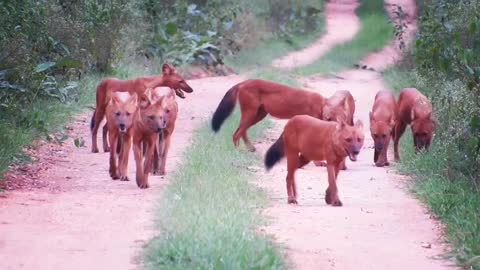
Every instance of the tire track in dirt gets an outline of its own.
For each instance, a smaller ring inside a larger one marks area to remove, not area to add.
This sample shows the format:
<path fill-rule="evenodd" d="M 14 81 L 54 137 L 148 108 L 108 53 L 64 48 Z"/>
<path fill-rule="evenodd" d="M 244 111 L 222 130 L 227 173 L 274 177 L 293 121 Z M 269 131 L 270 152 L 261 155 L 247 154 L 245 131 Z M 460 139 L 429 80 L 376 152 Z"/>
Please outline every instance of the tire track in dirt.
<path fill-rule="evenodd" d="M 195 91 L 184 100 L 179 99 L 179 116 L 174 134 L 167 164 L 167 175 L 165 179 L 153 176 L 150 178 L 151 188 L 147 190 L 138 189 L 133 179 L 135 174 L 133 154 L 129 156 L 130 182 L 112 181 L 108 174 L 108 153 L 94 154 L 90 152 L 90 141 L 89 122 L 91 113 L 82 114 L 70 125 L 73 129 L 71 137 L 83 137 L 87 143 L 86 148 L 76 149 L 71 138 L 63 147 L 56 147 L 48 144 L 41 147 L 38 152 L 44 156 L 55 157 L 55 163 L 49 165 L 36 176 L 41 181 L 46 183 L 46 187 L 40 189 L 20 190 L 8 192 L 6 197 L 0 200 L 0 269 L 138 269 L 138 261 L 133 258 L 142 251 L 142 246 L 157 233 L 154 225 L 155 213 L 159 199 L 164 188 L 169 182 L 171 173 L 175 170 L 180 170 L 184 151 L 189 144 L 194 131 L 199 125 L 208 119 L 227 89 L 242 80 L 239 76 L 229 76 L 188 81 Z"/>
<path fill-rule="evenodd" d="M 423 205 L 408 193 L 408 178 L 398 175 L 393 168 L 376 168 L 373 163 L 373 141 L 370 136 L 368 114 L 373 104 L 375 94 L 378 90 L 387 89 L 380 73 L 363 70 L 352 70 L 343 72 L 334 78 L 315 76 L 301 79 L 304 86 L 328 97 L 338 90 L 348 89 L 356 100 L 356 119 L 361 119 L 365 126 L 365 144 L 356 164 L 347 160 L 348 170 L 339 172 L 339 194 L 345 206 L 338 208 L 327 206 L 324 201 L 324 192 L 328 185 L 326 169 L 309 164 L 303 169 L 297 171 L 296 176 L 299 193 L 299 206 L 287 205 L 285 184 L 286 170 L 285 159 L 268 173 L 258 173 L 259 185 L 268 190 L 272 203 L 263 213 L 274 220 L 261 230 L 269 234 L 273 234 L 278 242 L 282 243 L 286 248 L 287 257 L 294 269 L 400 269 L 457 269 L 452 262 L 444 260 L 443 255 L 449 249 L 442 239 L 442 228 Z M 399 59 L 401 55 L 395 42 L 391 42 L 387 47 L 366 57 L 362 62 L 378 70 L 383 70 Z M 386 5 L 399 4 L 411 16 L 407 39 L 412 39 L 415 28 L 415 2 L 411 0 L 389 0 Z M 263 154 L 277 138 L 283 129 L 286 120 L 274 120 L 277 124 L 275 129 L 269 132 L 266 140 L 255 145 Z"/>
<path fill-rule="evenodd" d="M 358 5 L 358 1 L 354 0 L 334 0 L 332 1 L 328 1 L 325 6 L 326 28 L 325 34 L 322 37 L 306 48 L 302 50 L 290 53 L 283 57 L 272 62 L 272 66 L 278 68 L 284 68 L 289 69 L 310 64 L 323 55 L 336 45 L 347 42 L 354 38 L 354 37 L 360 29 L 360 22 L 358 18 L 355 14 L 355 10 Z"/>

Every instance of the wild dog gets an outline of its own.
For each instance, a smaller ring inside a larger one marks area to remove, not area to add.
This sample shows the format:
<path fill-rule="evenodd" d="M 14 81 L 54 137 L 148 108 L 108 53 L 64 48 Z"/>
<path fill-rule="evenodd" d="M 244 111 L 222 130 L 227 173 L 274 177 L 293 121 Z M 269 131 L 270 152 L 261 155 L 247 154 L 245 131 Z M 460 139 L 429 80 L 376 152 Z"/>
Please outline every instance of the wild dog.
<path fill-rule="evenodd" d="M 165 168 L 167 155 L 170 147 L 171 139 L 175 126 L 177 116 L 178 112 L 178 105 L 175 99 L 175 94 L 173 90 L 167 87 L 158 87 L 152 90 L 152 97 L 155 102 L 163 98 L 165 103 L 165 109 L 168 116 L 168 120 L 167 125 L 159 134 L 159 138 L 156 144 L 154 154 L 153 175 L 166 175 L 166 170 Z"/>
<path fill-rule="evenodd" d="M 305 115 L 300 115 L 294 117 L 288 121 L 281 136 L 267 151 L 264 162 L 267 170 L 271 169 L 282 157 L 287 156 L 287 175 L 286 179 L 287 187 L 288 203 L 297 204 L 297 193 L 295 179 L 295 171 L 300 167 L 307 164 L 312 160 L 326 160 L 327 164 L 328 178 L 329 185 L 326 191 L 325 198 L 326 203 L 333 206 L 342 206 L 342 202 L 339 198 L 337 186 L 337 179 L 342 161 L 348 156 L 351 161 L 356 161 L 364 142 L 363 125 L 359 119 L 353 127 L 342 121 L 338 123 L 321 120 Z"/>
<path fill-rule="evenodd" d="M 355 102 L 353 97 L 349 91 L 345 90 L 341 90 L 335 92 L 332 96 L 327 99 L 323 111 L 323 120 L 330 121 L 334 121 L 338 122 L 343 121 L 348 124 L 354 126 L 353 120 L 355 111 Z"/>
<path fill-rule="evenodd" d="M 133 129 L 132 129 L 134 117 L 137 110 L 137 96 L 136 92 L 131 95 L 127 92 L 115 92 L 112 96 L 106 107 L 106 115 L 108 126 L 108 136 L 110 144 L 114 150 L 110 151 L 110 161 L 109 172 L 112 179 L 119 179 L 122 181 L 129 181 L 128 176 L 128 159 L 132 141 Z M 117 161 L 117 154 L 119 154 L 119 157 Z"/>
<path fill-rule="evenodd" d="M 233 135 L 233 143 L 237 148 L 241 137 L 248 149 L 253 152 L 255 148 L 249 140 L 247 133 L 247 129 L 259 122 L 269 114 L 277 118 L 284 119 L 288 119 L 296 115 L 306 114 L 318 118 L 322 118 L 322 113 L 325 100 L 320 94 L 303 90 L 264 80 L 247 80 L 236 85 L 229 89 L 221 101 L 212 117 L 212 127 L 213 131 L 218 132 L 222 124 L 229 116 L 232 112 L 238 99 L 241 111 L 241 118 L 239 126 Z"/>
<path fill-rule="evenodd" d="M 431 144 L 436 125 L 436 121 L 432 113 L 433 111 L 433 107 L 431 103 L 424 95 L 414 88 L 404 88 L 400 94 L 397 106 L 397 113 L 394 136 L 394 155 L 396 161 L 400 161 L 399 151 L 398 147 L 399 141 L 405 130 L 407 125 L 410 125 L 412 130 L 413 140 L 416 152 L 417 152 L 423 149 L 428 150 Z"/>
<path fill-rule="evenodd" d="M 97 134 L 99 126 L 105 115 L 105 109 L 109 98 L 113 92 L 128 92 L 131 94 L 136 93 L 138 96 L 144 93 L 147 88 L 154 88 L 158 86 L 167 86 L 174 89 L 176 95 L 182 98 L 186 98 L 183 92 L 192 93 L 193 89 L 187 84 L 183 77 L 176 73 L 175 69 L 170 64 L 164 64 L 162 67 L 162 75 L 158 76 L 143 77 L 129 80 L 121 80 L 114 78 L 108 78 L 101 81 L 97 88 L 96 97 L 96 108 L 92 117 L 90 126 L 92 135 L 92 153 L 98 153 L 97 138 Z M 103 148 L 106 153 L 110 150 L 107 142 L 107 134 L 108 128 L 106 124 L 103 128 Z"/>
<path fill-rule="evenodd" d="M 136 165 L 136 183 L 139 188 L 144 189 L 149 187 L 148 178 L 149 174 L 153 169 L 154 153 L 156 145 L 159 139 L 159 134 L 167 127 L 169 114 L 166 108 L 168 98 L 163 98 L 159 100 L 155 101 L 152 99 L 150 91 L 148 91 L 142 95 L 139 102 L 139 110 L 134 121 L 133 132 L 133 148 Z"/>
<path fill-rule="evenodd" d="M 389 166 L 388 158 L 387 155 L 388 149 L 393 132 L 394 134 L 396 111 L 396 103 L 394 95 L 389 91 L 379 91 L 376 95 L 372 110 L 369 114 L 370 128 L 371 135 L 374 141 L 374 162 L 377 167 Z"/>
<path fill-rule="evenodd" d="M 354 125 L 353 121 L 355 110 L 355 102 L 353 97 L 349 91 L 345 90 L 335 91 L 335 94 L 328 98 L 325 105 L 323 109 L 323 120 L 339 122 L 342 121 L 352 126 Z M 326 166 L 326 163 L 322 161 L 314 161 L 315 166 Z M 341 170 L 346 170 L 347 168 L 344 160 L 340 166 Z"/>

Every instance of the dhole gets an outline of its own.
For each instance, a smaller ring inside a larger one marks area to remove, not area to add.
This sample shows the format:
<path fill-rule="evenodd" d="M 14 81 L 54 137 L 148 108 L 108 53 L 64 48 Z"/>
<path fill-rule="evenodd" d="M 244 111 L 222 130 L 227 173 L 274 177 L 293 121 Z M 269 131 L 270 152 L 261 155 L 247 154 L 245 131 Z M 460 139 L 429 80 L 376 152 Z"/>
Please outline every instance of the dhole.
<path fill-rule="evenodd" d="M 110 95 L 114 92 L 129 92 L 130 94 L 137 93 L 138 96 L 144 93 L 147 88 L 154 88 L 158 86 L 167 86 L 173 89 L 179 97 L 184 98 L 185 96 L 182 91 L 189 93 L 193 92 L 193 90 L 185 81 L 182 76 L 176 73 L 174 68 L 168 64 L 164 64 L 162 67 L 162 75 L 158 76 L 143 77 L 130 80 L 121 80 L 113 78 L 108 78 L 101 81 L 97 88 L 96 97 L 96 108 L 92 117 L 90 126 L 92 134 L 92 152 L 98 152 L 97 139 L 97 134 L 99 126 L 105 115 L 105 109 Z M 108 127 L 104 125 L 103 130 L 103 148 L 106 153 L 110 150 L 106 139 Z"/>
<path fill-rule="evenodd" d="M 432 140 L 436 125 L 436 121 L 432 114 L 433 108 L 429 100 L 415 88 L 406 88 L 400 93 L 397 108 L 397 113 L 394 137 L 394 152 L 396 161 L 400 160 L 398 145 L 399 141 L 405 130 L 407 125 L 410 124 L 412 132 L 416 152 L 424 149 L 428 150 Z"/>
<path fill-rule="evenodd" d="M 232 112 L 238 98 L 241 111 L 241 118 L 239 126 L 233 135 L 233 143 L 237 148 L 241 137 L 250 151 L 255 151 L 255 147 L 251 143 L 248 138 L 247 132 L 248 128 L 259 122 L 269 114 L 276 118 L 287 119 L 297 115 L 306 114 L 318 118 L 322 118 L 322 110 L 326 100 L 319 94 L 299 89 L 294 88 L 268 81 L 262 80 L 247 80 L 232 87 L 224 96 L 213 115 L 212 122 L 212 129 L 217 133 L 225 120 Z"/>
<path fill-rule="evenodd" d="M 167 125 L 159 134 L 154 153 L 153 175 L 166 175 L 166 170 L 165 168 L 166 164 L 166 160 L 170 145 L 171 141 L 171 137 L 173 133 L 178 112 L 178 105 L 175 99 L 175 93 L 170 88 L 166 87 L 158 87 L 152 90 L 152 98 L 154 101 L 158 101 L 163 98 L 165 103 L 164 107 L 168 118 Z"/>
<path fill-rule="evenodd" d="M 323 120 L 330 121 L 340 122 L 342 121 L 352 126 L 354 125 L 353 121 L 355 109 L 355 102 L 353 97 L 349 91 L 345 90 L 340 90 L 342 91 L 337 91 L 330 97 L 326 100 L 326 103 L 323 109 Z M 314 161 L 315 166 L 326 166 L 325 162 L 321 161 Z M 344 160 L 340 166 L 340 170 L 346 170 L 347 168 Z"/>
<path fill-rule="evenodd" d="M 340 201 L 336 182 L 342 161 L 348 156 L 352 161 L 356 161 L 364 142 L 363 125 L 361 121 L 357 121 L 353 127 L 342 121 L 339 123 L 323 121 L 306 115 L 300 115 L 294 117 L 288 121 L 281 136 L 267 151 L 264 162 L 267 170 L 271 169 L 283 156 L 287 156 L 287 168 L 288 172 L 286 177 L 287 187 L 288 203 L 297 203 L 297 193 L 295 179 L 295 171 L 312 160 L 326 160 L 327 164 L 328 178 L 329 183 L 326 192 L 325 199 L 326 203 L 335 206 L 342 206 L 342 202 Z"/>
<path fill-rule="evenodd" d="M 123 181 L 128 181 L 128 160 L 133 132 L 132 131 L 133 120 L 137 109 L 137 96 L 136 92 L 131 95 L 127 92 L 115 92 L 106 107 L 106 115 L 108 126 L 108 131 L 109 142 L 113 150 L 110 153 L 110 165 L 109 172 L 112 179 L 119 179 Z M 117 161 L 117 150 L 119 153 L 119 158 Z"/>
<path fill-rule="evenodd" d="M 330 121 L 334 121 L 338 122 L 343 121 L 348 124 L 353 126 L 354 125 L 353 121 L 355 109 L 355 102 L 353 97 L 349 91 L 345 90 L 335 92 L 332 96 L 328 98 L 325 105 L 323 109 L 323 120 Z"/>
<path fill-rule="evenodd" d="M 136 115 L 134 122 L 133 137 L 133 148 L 136 165 L 136 181 L 139 188 L 144 189 L 149 187 L 148 176 L 153 169 L 154 156 L 155 148 L 159 139 L 159 134 L 167 127 L 169 119 L 169 114 L 167 107 L 169 97 L 162 98 L 158 100 L 153 100 L 149 89 L 148 91 L 141 96 L 139 103 L 139 111 Z"/>
<path fill-rule="evenodd" d="M 372 111 L 369 114 L 371 135 L 374 141 L 374 162 L 377 167 L 389 166 L 387 153 L 393 131 L 395 127 L 396 107 L 396 102 L 393 94 L 389 91 L 379 91 L 376 95 Z"/>

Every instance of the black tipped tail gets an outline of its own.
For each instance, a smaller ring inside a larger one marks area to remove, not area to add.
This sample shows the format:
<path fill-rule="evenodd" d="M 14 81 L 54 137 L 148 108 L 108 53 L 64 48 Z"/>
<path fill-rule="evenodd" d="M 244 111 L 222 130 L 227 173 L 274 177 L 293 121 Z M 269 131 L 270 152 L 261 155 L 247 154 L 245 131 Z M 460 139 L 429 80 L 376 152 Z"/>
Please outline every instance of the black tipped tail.
<path fill-rule="evenodd" d="M 212 120 L 212 129 L 214 132 L 218 132 L 221 127 L 221 126 L 225 120 L 229 117 L 235 107 L 236 104 L 238 88 L 239 84 L 237 84 L 227 91 L 227 92 L 221 101 L 213 115 Z"/>
<path fill-rule="evenodd" d="M 95 116 L 96 110 L 94 110 L 90 123 L 90 129 L 92 132 L 95 126 Z"/>
<path fill-rule="evenodd" d="M 267 170 L 269 170 L 284 157 L 285 153 L 284 154 L 284 150 L 283 133 L 279 138 L 267 151 L 265 157 L 264 163 Z"/>

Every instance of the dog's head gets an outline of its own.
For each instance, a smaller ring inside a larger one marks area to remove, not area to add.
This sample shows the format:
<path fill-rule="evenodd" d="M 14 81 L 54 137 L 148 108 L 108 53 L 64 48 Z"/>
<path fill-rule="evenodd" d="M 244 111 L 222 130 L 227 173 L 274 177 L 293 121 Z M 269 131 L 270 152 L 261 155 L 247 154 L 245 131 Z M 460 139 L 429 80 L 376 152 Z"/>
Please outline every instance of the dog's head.
<path fill-rule="evenodd" d="M 411 127 L 414 141 L 414 145 L 417 151 L 424 149 L 428 150 L 432 141 L 433 135 L 435 131 L 436 125 L 436 120 L 433 116 L 431 112 L 427 114 L 416 113 L 414 108 L 412 111 L 411 120 L 412 118 Z"/>
<path fill-rule="evenodd" d="M 153 98 L 149 90 L 142 95 L 139 102 L 141 120 L 147 128 L 154 132 L 158 133 L 167 127 L 169 121 L 170 111 L 168 104 L 172 97 Z"/>
<path fill-rule="evenodd" d="M 382 151 L 391 137 L 395 124 L 394 120 L 392 118 L 389 122 L 381 121 L 376 120 L 373 113 L 371 111 L 370 113 L 370 129 L 371 135 L 374 141 L 374 146 L 376 151 Z"/>
<path fill-rule="evenodd" d="M 120 133 L 126 133 L 129 128 L 133 125 L 134 115 L 137 109 L 137 94 L 135 93 L 131 95 L 127 92 L 114 92 L 111 97 L 107 106 L 107 110 L 109 115 L 108 118 L 114 121 L 110 123 L 118 127 Z"/>
<path fill-rule="evenodd" d="M 348 117 L 350 108 L 346 98 L 344 98 L 342 102 L 338 103 L 334 103 L 327 101 L 323 109 L 323 120 L 328 121 L 342 122 L 347 122 Z"/>
<path fill-rule="evenodd" d="M 162 69 L 162 74 L 164 81 L 165 86 L 167 86 L 173 89 L 174 90 L 176 95 L 181 98 L 185 98 L 185 96 L 184 92 L 188 93 L 192 93 L 193 89 L 190 87 L 182 76 L 178 74 L 172 66 L 168 64 L 163 64 Z"/>
<path fill-rule="evenodd" d="M 359 119 L 354 126 L 347 125 L 344 121 L 340 121 L 337 125 L 336 129 L 337 147 L 341 147 L 347 154 L 351 161 L 356 161 L 359 153 L 363 146 L 364 141 L 363 124 Z"/>

